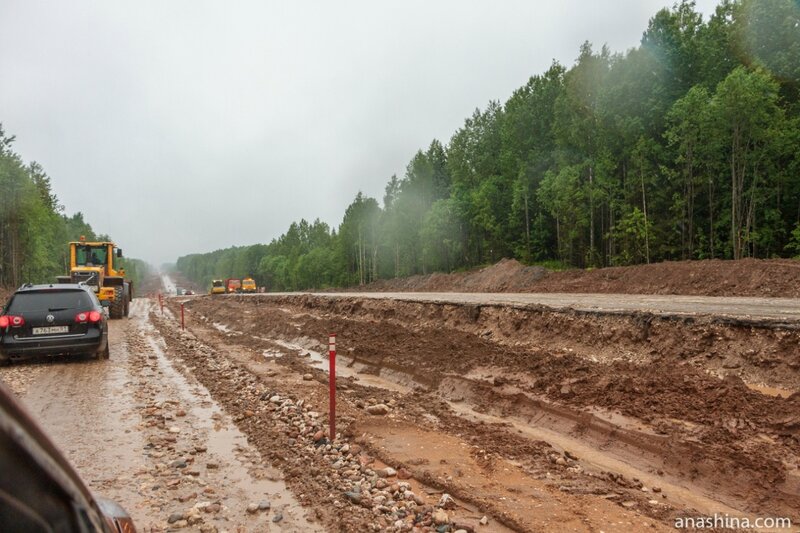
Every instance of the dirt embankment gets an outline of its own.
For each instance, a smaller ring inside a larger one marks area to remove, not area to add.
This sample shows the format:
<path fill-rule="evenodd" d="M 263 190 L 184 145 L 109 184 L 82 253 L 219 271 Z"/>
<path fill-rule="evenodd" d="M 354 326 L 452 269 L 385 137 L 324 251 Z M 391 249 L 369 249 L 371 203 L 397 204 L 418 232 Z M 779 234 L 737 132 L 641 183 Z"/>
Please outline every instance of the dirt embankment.
<path fill-rule="evenodd" d="M 470 292 L 537 292 L 651 294 L 672 294 L 714 296 L 800 297 L 800 261 L 787 259 L 760 260 L 756 259 L 667 262 L 626 267 L 613 267 L 591 270 L 571 270 L 555 272 L 537 266 L 525 266 L 514 260 L 505 259 L 494 265 L 470 272 L 447 274 L 434 274 L 379 281 L 357 289 L 361 291 Z"/>
<path fill-rule="evenodd" d="M 189 308 L 214 322 L 231 325 L 241 332 L 258 332 L 258 336 L 227 334 L 226 341 L 260 347 L 260 338 L 305 339 L 313 345 L 324 345 L 326 332 L 336 330 L 346 349 L 343 353 L 364 373 L 378 374 L 416 388 L 420 403 L 439 420 L 456 420 L 448 407 L 437 407 L 437 398 L 447 398 L 455 408 L 496 418 L 509 425 L 510 432 L 474 429 L 482 448 L 512 460 L 520 458 L 506 445 L 514 430 L 538 432 L 543 428 L 574 446 L 576 435 L 587 457 L 586 468 L 602 479 L 613 480 L 622 475 L 667 487 L 674 506 L 663 510 L 662 518 L 699 508 L 716 509 L 697 497 L 709 498 L 740 511 L 791 516 L 800 505 L 800 430 L 798 380 L 797 331 L 631 315 L 602 317 L 587 314 L 430 303 L 295 296 L 255 298 L 195 299 Z M 752 382 L 784 386 L 784 390 L 752 390 Z M 633 472 L 610 466 L 616 458 L 636 467 Z M 558 487 L 567 490 L 588 490 L 585 481 Z M 530 463 L 530 471 L 542 473 L 542 463 Z M 692 487 L 685 495 L 677 492 L 686 485 Z M 539 433 L 537 438 L 555 442 Z"/>

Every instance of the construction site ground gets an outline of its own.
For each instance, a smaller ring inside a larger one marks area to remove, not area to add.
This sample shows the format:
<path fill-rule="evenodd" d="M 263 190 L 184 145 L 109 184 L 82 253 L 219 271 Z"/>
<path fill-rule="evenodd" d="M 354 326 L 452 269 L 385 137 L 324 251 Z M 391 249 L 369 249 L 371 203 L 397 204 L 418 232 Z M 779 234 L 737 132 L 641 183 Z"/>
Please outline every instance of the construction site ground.
<path fill-rule="evenodd" d="M 443 531 L 669 531 L 685 517 L 789 517 L 800 530 L 800 300 L 764 296 L 728 298 L 561 294 L 483 294 L 467 289 L 467 293 L 309 293 L 171 297 L 160 310 L 157 298 L 135 300 L 130 318 L 111 322 L 112 358 L 106 362 L 51 360 L 0 368 L 0 378 L 13 388 L 73 462 L 92 489 L 118 500 L 130 510 L 141 530 L 298 531 L 438 530 Z M 337 439 L 328 441 L 328 334 L 337 333 Z M 182 304 L 187 328 L 179 327 Z"/>

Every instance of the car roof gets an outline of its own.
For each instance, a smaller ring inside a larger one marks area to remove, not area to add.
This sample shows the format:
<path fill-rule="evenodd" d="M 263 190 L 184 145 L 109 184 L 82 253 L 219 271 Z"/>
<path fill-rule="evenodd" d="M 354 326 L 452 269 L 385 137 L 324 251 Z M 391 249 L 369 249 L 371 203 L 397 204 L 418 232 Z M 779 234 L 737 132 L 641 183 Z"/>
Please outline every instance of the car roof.
<path fill-rule="evenodd" d="M 45 290 L 82 290 L 88 292 L 90 291 L 87 286 L 83 284 L 75 284 L 55 283 L 53 284 L 37 284 L 39 285 L 28 284 L 24 285 L 17 290 L 15 294 L 40 291 Z"/>

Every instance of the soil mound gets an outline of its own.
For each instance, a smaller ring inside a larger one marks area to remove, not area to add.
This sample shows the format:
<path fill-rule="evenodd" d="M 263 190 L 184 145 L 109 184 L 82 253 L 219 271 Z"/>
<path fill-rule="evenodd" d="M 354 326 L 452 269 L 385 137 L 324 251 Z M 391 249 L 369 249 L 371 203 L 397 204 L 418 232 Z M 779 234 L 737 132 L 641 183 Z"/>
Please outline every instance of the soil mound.
<path fill-rule="evenodd" d="M 424 292 L 507 292 L 669 294 L 712 296 L 781 297 L 800 297 L 800 261 L 788 259 L 771 259 L 713 260 L 670 262 L 624 267 L 613 267 L 591 270 L 573 270 L 553 272 L 541 267 L 523 265 L 514 259 L 504 259 L 494 265 L 470 272 L 446 274 L 437 273 L 380 281 L 351 290 L 380 292 L 401 291 Z"/>
<path fill-rule="evenodd" d="M 548 272 L 546 268 L 535 266 L 526 266 L 513 259 L 504 259 L 494 265 L 473 271 L 447 274 L 437 273 L 385 280 L 381 280 L 357 289 L 376 292 L 393 291 L 438 292 L 533 292 L 537 282 L 546 276 Z"/>

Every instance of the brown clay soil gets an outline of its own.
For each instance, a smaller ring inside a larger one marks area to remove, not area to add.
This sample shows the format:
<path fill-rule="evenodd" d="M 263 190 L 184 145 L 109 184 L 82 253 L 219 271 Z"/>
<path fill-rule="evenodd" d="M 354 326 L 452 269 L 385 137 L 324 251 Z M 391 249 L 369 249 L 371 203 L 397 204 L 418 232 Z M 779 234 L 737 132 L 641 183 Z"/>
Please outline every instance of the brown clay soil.
<path fill-rule="evenodd" d="M 359 291 L 476 292 L 607 293 L 632 294 L 672 294 L 718 296 L 800 297 L 800 261 L 788 259 L 757 259 L 666 262 L 626 267 L 613 267 L 590 270 L 570 270 L 554 272 L 538 266 L 525 266 L 515 260 L 505 259 L 494 265 L 470 272 L 446 274 L 439 273 L 380 281 L 358 288 Z"/>
<path fill-rule="evenodd" d="M 677 517 L 723 513 L 740 516 L 787 516 L 800 521 L 800 363 L 798 330 L 787 325 L 766 327 L 701 320 L 676 320 L 660 316 L 583 314 L 570 311 L 306 295 L 257 295 L 184 298 L 191 334 L 218 357 L 233 361 L 258 383 L 272 391 L 301 397 L 324 412 L 326 404 L 327 332 L 337 331 L 339 342 L 340 429 L 343 437 L 385 463 L 403 471 L 430 492 L 444 491 L 458 498 L 466 514 L 455 517 L 472 524 L 482 514 L 503 526 L 519 531 L 592 530 L 612 531 L 669 528 Z M 391 527 L 395 516 L 350 503 L 348 519 L 317 506 L 319 519 L 334 529 Z M 247 410 L 240 386 L 204 369 L 190 342 L 175 338 L 217 400 Z M 242 428 L 252 440 L 281 443 L 268 453 L 276 466 L 292 461 L 291 445 L 266 424 L 252 422 Z M 301 469 L 286 477 L 290 489 L 318 494 L 344 489 L 324 483 L 312 492 L 313 481 Z M 387 415 L 369 414 L 373 404 L 387 405 Z M 165 319 L 158 327 L 169 330 L 175 323 Z"/>
<path fill-rule="evenodd" d="M 130 318 L 111 322 L 111 361 L 62 361 L 0 368 L 0 378 L 27 402 L 93 489 L 111 495 L 128 507 L 145 532 L 185 528 L 203 531 L 553 531 L 620 532 L 673 530 L 678 518 L 716 515 L 788 517 L 800 524 L 800 318 L 792 312 L 777 320 L 756 314 L 735 316 L 707 307 L 704 312 L 659 312 L 649 309 L 597 309 L 509 303 L 478 291 L 536 292 L 533 270 L 507 260 L 459 285 L 420 286 L 417 290 L 470 291 L 469 300 L 427 298 L 423 295 L 271 294 L 170 297 L 161 311 L 155 298 L 135 300 Z M 328 432 L 328 333 L 338 333 L 336 440 Z M 106 446 L 92 449 L 93 436 L 101 436 Z M 185 307 L 186 331 L 179 324 L 181 303 Z M 791 311 L 796 300 L 781 300 Z"/>

